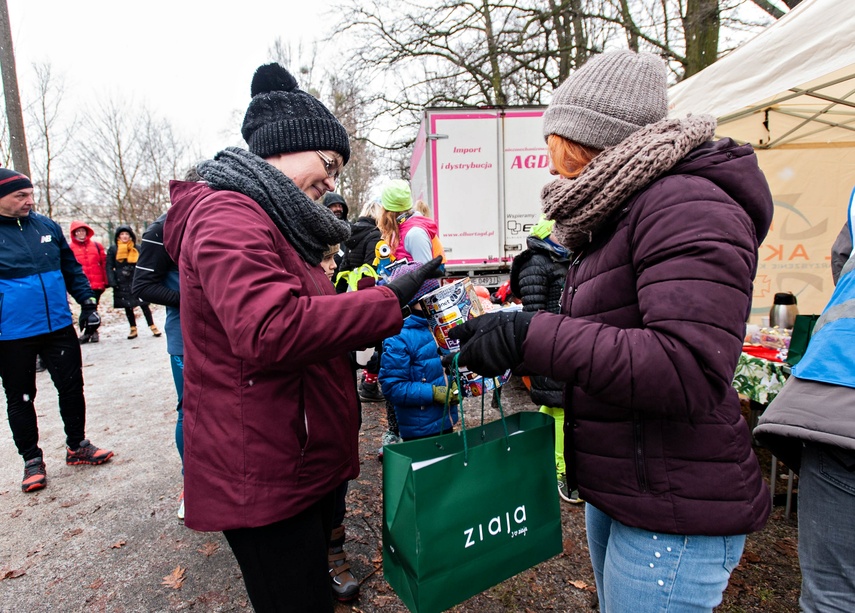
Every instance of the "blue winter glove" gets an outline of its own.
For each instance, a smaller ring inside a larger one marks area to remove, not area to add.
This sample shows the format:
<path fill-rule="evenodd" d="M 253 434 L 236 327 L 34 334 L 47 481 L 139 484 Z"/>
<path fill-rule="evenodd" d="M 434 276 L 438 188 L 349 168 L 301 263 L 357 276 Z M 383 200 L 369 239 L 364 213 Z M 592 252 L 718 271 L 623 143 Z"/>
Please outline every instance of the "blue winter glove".
<path fill-rule="evenodd" d="M 523 345 L 531 320 L 536 313 L 516 311 L 512 312 L 487 313 L 456 326 L 449 331 L 449 338 L 460 342 L 459 364 L 483 376 L 492 377 L 502 375 L 509 369 L 513 370 L 519 368 L 523 361 Z M 449 355 L 442 360 L 447 363 Z"/>
<path fill-rule="evenodd" d="M 97 302 L 95 298 L 88 298 L 81 306 L 81 312 L 78 321 L 80 331 L 86 331 L 86 333 L 90 334 L 96 331 L 100 325 L 101 320 L 97 312 Z"/>

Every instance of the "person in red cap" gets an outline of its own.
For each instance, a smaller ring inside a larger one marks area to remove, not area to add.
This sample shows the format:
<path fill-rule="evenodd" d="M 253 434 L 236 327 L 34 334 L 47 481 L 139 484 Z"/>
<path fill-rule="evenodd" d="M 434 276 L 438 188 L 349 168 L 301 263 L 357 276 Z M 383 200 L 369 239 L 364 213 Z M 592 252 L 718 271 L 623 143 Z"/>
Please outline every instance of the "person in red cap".
<path fill-rule="evenodd" d="M 108 284 L 106 264 L 106 250 L 99 242 L 92 240 L 94 233 L 91 227 L 83 222 L 75 220 L 71 222 L 70 230 L 72 239 L 70 243 L 71 250 L 82 267 L 84 273 L 89 281 L 97 305 Z M 84 328 L 78 341 L 82 344 L 90 342 L 95 343 L 99 342 L 98 330 L 90 331 Z"/>

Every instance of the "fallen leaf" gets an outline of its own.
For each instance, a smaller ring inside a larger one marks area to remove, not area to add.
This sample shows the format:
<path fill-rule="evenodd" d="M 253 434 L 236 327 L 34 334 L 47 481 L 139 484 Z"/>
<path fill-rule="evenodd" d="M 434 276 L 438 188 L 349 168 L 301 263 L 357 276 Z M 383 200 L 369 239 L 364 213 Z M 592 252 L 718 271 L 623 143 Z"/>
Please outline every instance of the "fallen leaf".
<path fill-rule="evenodd" d="M 92 583 L 88 586 L 91 589 L 98 589 L 103 586 L 104 582 L 103 578 L 98 578 Z"/>
<path fill-rule="evenodd" d="M 759 555 L 752 551 L 745 550 L 743 554 L 742 559 L 747 562 L 752 563 L 758 563 L 761 559 Z"/>
<path fill-rule="evenodd" d="M 111 548 L 116 549 L 120 548 L 126 545 L 126 541 L 122 540 L 120 540 L 110 546 Z"/>
<path fill-rule="evenodd" d="M 196 551 L 203 554 L 208 557 L 209 557 L 219 549 L 219 544 L 214 542 L 206 542 L 201 548 Z"/>
<path fill-rule="evenodd" d="M 79 528 L 75 528 L 64 533 L 65 538 L 69 539 L 82 533 L 83 529 Z"/>
<path fill-rule="evenodd" d="M 798 547 L 794 539 L 784 538 L 772 544 L 773 548 L 782 554 L 791 557 L 798 557 Z"/>
<path fill-rule="evenodd" d="M 162 584 L 172 589 L 181 589 L 185 578 L 186 569 L 178 566 L 171 573 L 163 578 Z"/>
<path fill-rule="evenodd" d="M 0 580 L 12 579 L 20 577 L 27 573 L 22 569 L 13 569 L 15 570 L 10 569 L 10 570 L 3 571 L 0 575 Z"/>
<path fill-rule="evenodd" d="M 10 516 L 11 518 L 15 518 L 19 517 L 22 513 L 22 509 L 17 509 L 11 513 Z"/>
<path fill-rule="evenodd" d="M 578 589 L 582 590 L 587 588 L 588 584 L 584 581 L 580 580 L 569 581 L 570 584 Z"/>

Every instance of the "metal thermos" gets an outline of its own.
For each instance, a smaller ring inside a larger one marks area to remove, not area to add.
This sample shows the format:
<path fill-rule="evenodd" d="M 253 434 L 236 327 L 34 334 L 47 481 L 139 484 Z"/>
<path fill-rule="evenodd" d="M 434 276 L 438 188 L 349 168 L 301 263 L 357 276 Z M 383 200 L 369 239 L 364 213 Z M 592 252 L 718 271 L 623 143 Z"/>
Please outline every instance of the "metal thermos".
<path fill-rule="evenodd" d="M 790 292 L 784 293 L 776 293 L 774 297 L 773 304 L 770 311 L 769 318 L 770 326 L 784 328 L 792 329 L 794 325 L 796 316 L 798 314 L 797 301 L 795 295 Z"/>

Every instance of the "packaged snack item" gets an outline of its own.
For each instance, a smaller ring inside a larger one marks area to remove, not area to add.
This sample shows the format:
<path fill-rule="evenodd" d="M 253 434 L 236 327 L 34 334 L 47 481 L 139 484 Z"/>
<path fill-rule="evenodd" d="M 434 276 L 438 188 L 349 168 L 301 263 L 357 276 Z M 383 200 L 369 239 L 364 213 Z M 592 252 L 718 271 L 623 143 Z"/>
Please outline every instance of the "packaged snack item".
<path fill-rule="evenodd" d="M 422 297 L 420 301 L 435 341 L 443 353 L 459 351 L 459 343 L 448 338 L 448 331 L 457 325 L 484 313 L 479 297 L 468 277 L 443 286 Z M 510 378 L 510 371 L 499 377 L 487 378 L 461 367 L 460 374 L 463 385 L 462 394 L 467 397 L 479 396 L 498 388 Z"/>

